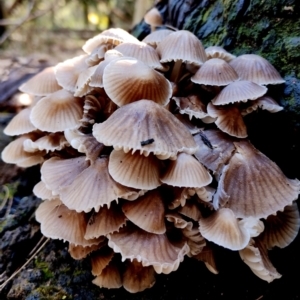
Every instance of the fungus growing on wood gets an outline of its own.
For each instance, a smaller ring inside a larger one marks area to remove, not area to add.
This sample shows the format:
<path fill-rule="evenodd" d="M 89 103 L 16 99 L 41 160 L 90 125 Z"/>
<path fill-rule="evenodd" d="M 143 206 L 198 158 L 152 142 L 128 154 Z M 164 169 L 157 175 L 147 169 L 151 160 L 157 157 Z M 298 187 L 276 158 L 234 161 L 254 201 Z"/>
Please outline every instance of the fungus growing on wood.
<path fill-rule="evenodd" d="M 258 150 L 246 139 L 247 129 L 242 116 L 260 108 L 274 113 L 282 109 L 269 95 L 266 85 L 283 82 L 279 74 L 267 65 L 262 66 L 264 60 L 251 55 L 235 58 L 224 50 L 216 46 L 205 49 L 196 36 L 185 30 L 173 32 L 168 30 L 153 32 L 142 42 L 121 29 L 109 29 L 87 41 L 83 47 L 86 54 L 65 61 L 39 74 L 21 88 L 42 97 L 16 116 L 5 129 L 6 134 L 19 136 L 2 151 L 2 160 L 24 167 L 41 164 L 41 180 L 34 188 L 34 194 L 44 200 L 36 212 L 36 218 L 41 224 L 42 233 L 49 238 L 66 240 L 69 244 L 69 252 L 74 259 L 91 258 L 91 271 L 95 278 L 92 282 L 100 287 L 117 288 L 122 286 L 130 292 L 135 293 L 150 287 L 155 283 L 155 274 L 175 272 L 186 256 L 203 261 L 211 272 L 218 273 L 214 258 L 214 248 L 240 250 L 241 257 L 260 278 L 269 281 L 281 277 L 268 260 L 267 249 L 287 246 L 296 237 L 300 224 L 299 213 L 295 202 L 300 192 L 300 185 L 298 179 L 288 179 L 275 163 Z M 50 88 L 42 84 L 39 88 L 39 79 L 49 75 Z M 263 67 L 264 81 L 253 65 Z M 207 85 L 217 87 L 209 90 Z M 245 63 L 249 68 L 240 67 Z"/>

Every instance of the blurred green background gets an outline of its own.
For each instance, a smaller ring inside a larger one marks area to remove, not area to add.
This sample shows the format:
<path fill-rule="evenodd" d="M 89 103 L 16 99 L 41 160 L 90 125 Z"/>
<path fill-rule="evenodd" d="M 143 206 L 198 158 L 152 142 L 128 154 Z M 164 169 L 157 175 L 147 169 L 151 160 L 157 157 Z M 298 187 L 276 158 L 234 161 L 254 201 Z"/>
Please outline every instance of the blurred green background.
<path fill-rule="evenodd" d="M 128 30 L 141 20 L 145 12 L 154 4 L 155 0 L 0 0 L 0 58 L 24 56 L 41 55 L 48 56 L 55 63 L 60 61 L 77 55 L 85 41 L 96 34 L 110 27 L 119 27 Z"/>

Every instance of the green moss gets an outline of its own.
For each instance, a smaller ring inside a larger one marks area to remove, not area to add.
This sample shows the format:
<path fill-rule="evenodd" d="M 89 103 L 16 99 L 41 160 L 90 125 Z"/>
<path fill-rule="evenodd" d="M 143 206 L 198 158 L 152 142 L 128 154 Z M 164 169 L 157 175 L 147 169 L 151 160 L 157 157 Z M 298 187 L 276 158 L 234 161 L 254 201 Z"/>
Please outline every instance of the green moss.
<path fill-rule="evenodd" d="M 45 280 L 50 279 L 54 277 L 54 275 L 52 271 L 50 270 L 51 266 L 49 266 L 47 262 L 43 261 L 41 261 L 38 259 L 36 259 L 35 262 L 34 261 L 36 267 L 40 270 L 41 270 L 42 273 L 44 277 Z"/>

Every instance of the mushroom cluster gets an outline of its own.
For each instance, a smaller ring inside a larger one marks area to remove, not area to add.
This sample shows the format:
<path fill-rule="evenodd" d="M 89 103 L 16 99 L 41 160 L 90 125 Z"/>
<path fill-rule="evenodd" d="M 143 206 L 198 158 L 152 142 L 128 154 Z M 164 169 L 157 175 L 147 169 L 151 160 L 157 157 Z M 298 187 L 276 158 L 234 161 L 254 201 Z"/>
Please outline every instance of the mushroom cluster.
<path fill-rule="evenodd" d="M 242 117 L 261 108 L 272 113 L 282 109 L 268 94 L 268 86 L 285 82 L 266 59 L 250 53 L 236 57 L 218 46 L 205 48 L 196 36 L 186 30 L 174 31 L 165 29 L 152 32 L 141 42 L 122 29 L 109 29 L 86 41 L 83 47 L 85 54 L 70 59 L 42 71 L 20 87 L 21 91 L 32 95 L 33 104 L 15 116 L 4 131 L 7 135 L 19 136 L 2 151 L 2 160 L 23 167 L 41 164 L 41 180 L 34 188 L 33 193 L 43 200 L 36 212 L 36 220 L 41 223 L 41 231 L 46 237 L 68 241 L 70 255 L 75 259 L 90 258 L 94 284 L 108 288 L 123 288 L 133 293 L 149 288 L 155 283 L 155 273 L 167 274 L 176 270 L 186 256 L 202 261 L 212 273 L 219 273 L 214 258 L 215 247 L 224 247 L 239 252 L 242 259 L 258 277 L 269 282 L 281 276 L 268 260 L 268 250 L 289 245 L 297 235 L 300 221 L 296 200 L 300 192 L 300 182 L 296 179 L 288 179 L 276 164 L 253 146 L 247 138 L 247 129 Z"/>

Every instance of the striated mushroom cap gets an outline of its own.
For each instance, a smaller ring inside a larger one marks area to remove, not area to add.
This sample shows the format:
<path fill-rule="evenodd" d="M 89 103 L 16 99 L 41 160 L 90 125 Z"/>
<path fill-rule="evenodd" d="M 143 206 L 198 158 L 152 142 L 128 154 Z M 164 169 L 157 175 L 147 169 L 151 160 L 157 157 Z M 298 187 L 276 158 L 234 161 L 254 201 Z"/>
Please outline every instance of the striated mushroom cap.
<path fill-rule="evenodd" d="M 25 83 L 20 86 L 19 89 L 22 92 L 38 96 L 44 96 L 50 94 L 59 90 L 62 88 L 58 83 L 55 74 L 55 68 L 53 67 L 47 67 L 39 73 L 31 78 Z"/>
<path fill-rule="evenodd" d="M 19 113 L 13 117 L 9 123 L 5 128 L 3 131 L 4 134 L 11 136 L 24 134 L 29 133 L 36 130 L 36 128 L 32 123 L 30 120 L 31 108 L 26 108 L 22 110 Z"/>
<path fill-rule="evenodd" d="M 134 260 L 135 259 L 139 262 L 141 262 L 143 266 L 153 266 L 156 272 L 160 274 L 161 273 L 168 274 L 173 271 L 177 270 L 181 261 L 183 260 L 184 256 L 190 250 L 186 243 L 181 244 L 180 246 L 176 246 L 170 242 L 166 235 L 167 234 L 155 234 L 146 232 L 134 226 L 127 226 L 116 233 L 110 234 L 108 237 L 108 244 L 116 253 L 120 253 L 123 261 L 126 259 Z"/>
<path fill-rule="evenodd" d="M 209 60 L 213 58 L 218 58 L 224 60 L 224 61 L 229 62 L 236 57 L 228 52 L 223 48 L 218 46 L 209 46 L 211 47 L 207 47 L 205 50 L 208 60 Z"/>
<path fill-rule="evenodd" d="M 123 274 L 123 287 L 128 291 L 131 293 L 135 293 L 143 291 L 148 288 L 151 288 L 155 283 L 155 272 L 152 266 L 144 267 L 141 263 L 136 260 L 131 261 L 133 262 L 128 262 L 125 272 Z"/>
<path fill-rule="evenodd" d="M 154 70 L 143 62 L 133 58 L 123 58 L 115 59 L 105 67 L 103 77 L 103 85 L 107 94 L 113 102 L 120 106 L 142 99 L 150 99 L 161 105 L 167 105 L 172 94 L 172 87 L 169 81 L 161 74 Z"/>
<path fill-rule="evenodd" d="M 236 81 L 231 83 L 224 88 L 213 100 L 212 98 L 212 103 L 215 105 L 223 105 L 238 102 L 246 102 L 249 100 L 255 100 L 260 97 L 264 95 L 267 91 L 267 88 L 264 87 L 250 81 L 242 80 L 238 81 Z"/>
<path fill-rule="evenodd" d="M 170 164 L 166 171 L 166 173 L 161 177 L 161 181 L 169 185 L 180 187 L 200 188 L 207 185 L 211 183 L 212 179 L 211 175 L 209 173 L 202 164 L 198 161 L 191 155 L 184 153 L 179 153 L 176 160 L 170 162 Z"/>
<path fill-rule="evenodd" d="M 238 107 L 234 105 L 229 105 L 215 106 L 210 102 L 207 107 L 207 111 L 210 116 L 216 119 L 215 123 L 219 129 L 228 134 L 235 137 L 239 138 L 243 138 L 247 137 L 247 129 L 240 111 Z"/>
<path fill-rule="evenodd" d="M 214 58 L 207 60 L 191 78 L 191 81 L 197 84 L 201 84 L 215 86 L 224 86 L 229 84 L 239 79 L 238 75 L 232 67 L 225 61 L 219 58 Z"/>
<path fill-rule="evenodd" d="M 74 128 L 79 126 L 80 124 L 79 120 L 81 119 L 83 111 L 83 101 L 81 98 L 75 97 L 69 92 L 65 90 L 60 90 L 41 99 L 32 109 L 30 116 L 30 120 L 35 127 L 43 131 L 54 132 L 63 131 L 70 128 Z"/>
<path fill-rule="evenodd" d="M 125 153 L 132 150 L 132 152 L 139 151 L 146 156 L 152 153 L 166 159 L 171 157 L 175 158 L 179 152 L 185 152 L 193 155 L 197 148 L 192 136 L 183 124 L 169 112 L 161 106 L 150 100 L 141 100 L 134 103 L 129 104 L 122 107 L 117 110 L 104 122 L 93 126 L 93 134 L 97 140 L 107 146 L 113 146 L 117 151 L 122 149 Z"/>
<path fill-rule="evenodd" d="M 300 220 L 299 211 L 296 201 L 291 205 L 286 206 L 282 212 L 280 211 L 277 212 L 276 215 L 270 215 L 265 221 L 265 229 L 261 235 L 259 236 L 259 240 L 265 245 L 267 249 L 271 249 L 276 246 L 280 248 L 283 248 L 289 245 L 296 237 L 299 231 L 300 225 Z"/>
<path fill-rule="evenodd" d="M 280 75 L 276 69 L 264 58 L 258 55 L 254 54 L 246 54 L 239 56 L 231 61 L 230 64 L 235 70 L 238 74 L 241 79 L 251 81 L 257 84 L 263 85 L 274 84 L 280 84 L 285 82 Z"/>
<path fill-rule="evenodd" d="M 99 241 L 95 239 L 87 240 L 84 237 L 85 231 L 87 224 L 87 216 L 83 213 L 78 213 L 74 211 L 70 210 L 64 205 L 63 205 L 59 199 L 48 201 L 47 199 L 39 206 L 36 212 L 36 219 L 41 225 L 41 232 L 47 237 L 54 239 L 58 239 L 66 241 L 76 245 L 86 246 L 90 246 L 95 244 L 99 244 Z"/>
<path fill-rule="evenodd" d="M 275 213 L 279 210 L 281 210 L 287 205 L 291 205 L 294 200 L 296 200 L 300 191 L 300 183 L 297 179 L 293 180 L 287 178 L 282 172 L 278 166 L 263 154 L 256 149 L 247 141 L 234 142 L 236 150 L 229 162 L 223 169 L 219 182 L 218 190 L 214 197 L 214 207 L 225 206 L 231 209 L 237 217 L 242 218 L 249 217 L 262 218 L 266 218 L 270 215 Z"/>
<path fill-rule="evenodd" d="M 254 274 L 263 280 L 268 281 L 266 282 L 271 282 L 275 279 L 281 278 L 281 276 L 273 266 L 271 262 L 268 257 L 266 248 L 260 243 L 251 239 L 248 246 L 243 249 L 239 251 L 240 256 L 244 262 L 248 265 Z"/>
<path fill-rule="evenodd" d="M 226 208 L 222 208 L 217 211 L 207 218 L 201 218 L 199 223 L 200 225 L 199 229 L 204 238 L 226 248 L 233 250 L 240 250 L 246 247 L 250 240 L 250 234 L 248 230 L 238 221 L 232 210 Z"/>
<path fill-rule="evenodd" d="M 86 53 L 91 54 L 94 49 L 103 44 L 111 44 L 115 46 L 121 43 L 126 42 L 139 42 L 138 39 L 137 39 L 126 31 L 120 28 L 112 28 L 105 30 L 101 33 L 86 41 L 82 48 Z"/>
<path fill-rule="evenodd" d="M 142 229 L 148 232 L 158 234 L 162 234 L 166 232 L 166 228 L 164 220 L 165 216 L 165 211 L 163 199 L 159 191 L 155 190 L 146 193 L 145 195 L 132 202 L 126 202 L 122 207 L 123 212 L 130 221 Z"/>
<path fill-rule="evenodd" d="M 160 62 L 164 63 L 172 61 L 176 61 L 180 60 L 185 63 L 192 64 L 198 66 L 202 65 L 207 59 L 206 53 L 204 48 L 200 40 L 192 33 L 186 30 L 179 30 L 170 34 L 158 45 L 157 50 L 161 58 Z"/>
<path fill-rule="evenodd" d="M 109 172 L 113 179 L 123 185 L 137 189 L 150 190 L 154 189 L 161 185 L 160 179 L 160 173 L 162 165 L 160 160 L 151 154 L 147 157 L 138 153 L 137 152 L 133 154 L 129 153 L 125 153 L 121 150 L 117 151 L 113 150 L 110 155 L 108 168 Z"/>

